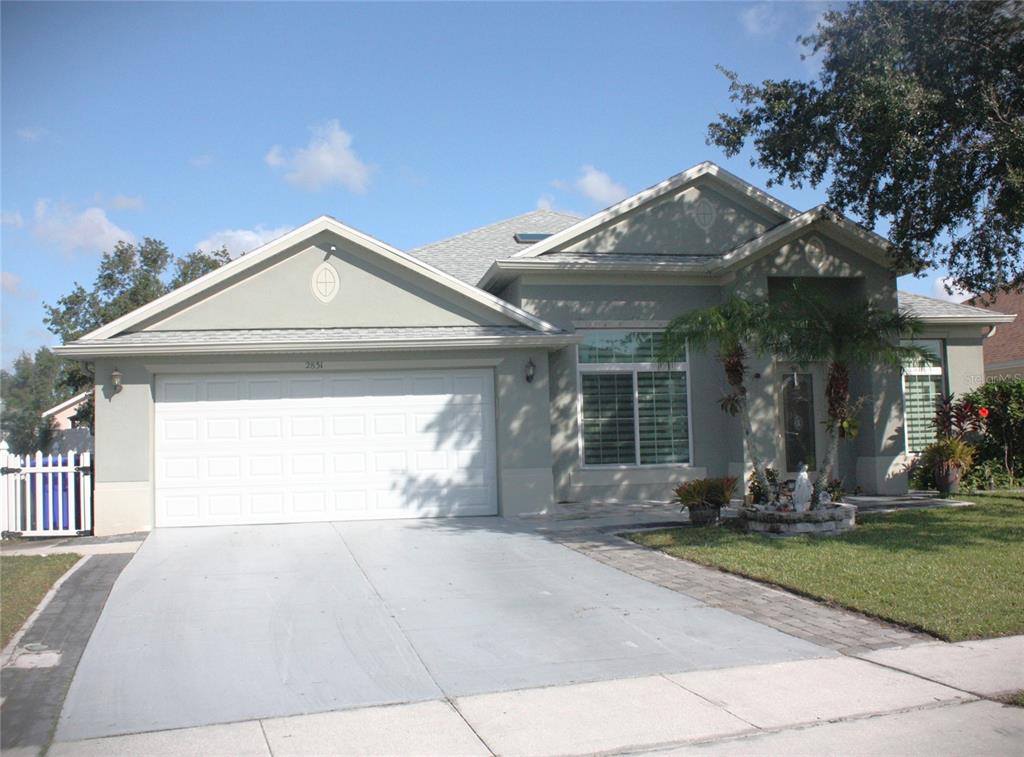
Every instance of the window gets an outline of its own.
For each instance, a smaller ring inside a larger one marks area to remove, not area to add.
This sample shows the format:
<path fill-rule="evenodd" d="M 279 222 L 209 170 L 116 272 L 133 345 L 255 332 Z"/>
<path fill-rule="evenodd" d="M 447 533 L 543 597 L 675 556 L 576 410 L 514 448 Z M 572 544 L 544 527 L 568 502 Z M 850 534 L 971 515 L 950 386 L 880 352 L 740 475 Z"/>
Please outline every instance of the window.
<path fill-rule="evenodd" d="M 933 421 L 936 405 L 944 392 L 943 347 L 941 340 L 903 340 L 902 345 L 919 347 L 930 353 L 927 358 L 910 362 L 903 366 L 903 380 L 906 444 L 907 452 L 917 453 L 936 440 L 937 436 Z"/>
<path fill-rule="evenodd" d="M 579 369 L 581 440 L 584 465 L 638 465 L 681 464 L 690 462 L 687 355 L 681 355 L 678 362 L 659 364 L 656 357 L 661 341 L 661 333 L 652 331 L 595 330 L 583 332 L 583 341 L 579 348 Z"/>
<path fill-rule="evenodd" d="M 813 389 L 812 375 L 808 373 L 793 373 L 785 376 L 783 383 L 783 399 L 786 472 L 798 472 L 801 465 L 806 464 L 810 470 L 816 469 Z"/>

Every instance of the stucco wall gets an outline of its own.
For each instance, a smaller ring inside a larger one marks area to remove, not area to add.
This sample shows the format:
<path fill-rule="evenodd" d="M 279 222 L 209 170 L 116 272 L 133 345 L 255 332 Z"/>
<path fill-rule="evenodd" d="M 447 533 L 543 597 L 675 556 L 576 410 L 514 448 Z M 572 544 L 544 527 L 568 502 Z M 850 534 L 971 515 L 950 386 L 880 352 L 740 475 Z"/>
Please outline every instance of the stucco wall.
<path fill-rule="evenodd" d="M 410 272 L 335 235 L 327 234 L 278 256 L 235 280 L 223 282 L 213 294 L 190 305 L 186 302 L 171 315 L 153 323 L 143 324 L 142 329 L 166 330 L 278 328 L 376 327 L 475 325 L 519 325 L 511 319 Z M 325 304 L 312 295 L 311 280 L 314 272 L 325 260 L 338 272 L 339 289 L 333 300 Z"/>
<path fill-rule="evenodd" d="M 664 196 L 653 202 L 623 216 L 589 234 L 583 239 L 561 247 L 564 251 L 669 254 L 719 254 L 755 237 L 782 221 L 783 217 L 754 202 L 716 191 L 711 181 L 706 179 L 681 190 Z M 704 209 L 703 200 L 711 210 L 710 225 L 701 226 L 696 219 L 698 209 Z"/>
<path fill-rule="evenodd" d="M 108 381 L 115 362 L 104 360 L 96 362 L 96 534 L 109 534 L 148 530 L 153 527 L 153 432 L 155 376 L 159 374 L 255 371 L 302 371 L 308 354 L 292 358 L 267 356 L 128 359 L 119 359 L 115 365 L 122 374 L 122 391 L 113 395 Z M 547 409 L 548 377 L 546 353 L 541 350 L 517 349 L 509 350 L 459 351 L 347 356 L 317 355 L 324 363 L 323 371 L 364 371 L 494 366 L 495 382 L 499 510 L 507 515 L 547 510 L 552 501 L 551 427 Z M 525 366 L 531 358 L 537 368 L 533 383 L 525 382 Z"/>
<path fill-rule="evenodd" d="M 691 447 L 692 465 L 684 466 L 582 468 L 580 457 L 577 403 L 577 348 L 566 348 L 551 355 L 551 434 L 553 447 L 555 495 L 561 501 L 593 500 L 626 501 L 669 498 L 671 486 L 686 479 L 710 474 L 724 475 L 737 446 L 738 424 L 719 410 L 718 401 L 724 382 L 716 358 L 699 352 L 689 356 L 690 404 L 693 435 Z M 609 277 L 605 282 L 585 285 L 524 276 L 519 289 L 525 309 L 564 328 L 661 328 L 673 317 L 686 310 L 710 306 L 718 301 L 720 295 L 718 286 L 629 284 Z"/>

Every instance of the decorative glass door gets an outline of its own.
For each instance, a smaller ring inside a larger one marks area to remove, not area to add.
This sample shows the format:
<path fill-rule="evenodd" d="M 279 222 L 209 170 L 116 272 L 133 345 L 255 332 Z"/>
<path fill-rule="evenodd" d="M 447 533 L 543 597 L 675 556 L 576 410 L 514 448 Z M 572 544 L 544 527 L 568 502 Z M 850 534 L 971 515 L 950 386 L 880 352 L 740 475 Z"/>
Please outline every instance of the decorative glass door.
<path fill-rule="evenodd" d="M 791 473 L 799 471 L 801 465 L 806 464 L 811 471 L 816 470 L 816 454 L 814 395 L 812 373 L 792 373 L 785 376 L 783 386 L 784 442 L 785 449 L 786 471 Z"/>

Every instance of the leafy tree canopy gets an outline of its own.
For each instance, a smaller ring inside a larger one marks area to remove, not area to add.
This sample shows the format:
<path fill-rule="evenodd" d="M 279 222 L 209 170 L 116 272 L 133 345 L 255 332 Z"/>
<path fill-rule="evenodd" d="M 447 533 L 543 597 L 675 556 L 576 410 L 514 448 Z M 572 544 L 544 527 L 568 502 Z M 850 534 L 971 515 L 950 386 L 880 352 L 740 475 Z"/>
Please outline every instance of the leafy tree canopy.
<path fill-rule="evenodd" d="M 225 247 L 209 253 L 199 250 L 180 257 L 173 256 L 164 243 L 147 237 L 140 243 L 118 242 L 112 250 L 103 254 L 95 281 L 89 290 L 76 281 L 72 290 L 57 301 L 56 305 L 46 304 L 44 322 L 51 332 L 59 336 L 64 343 L 76 340 L 85 334 L 217 268 L 231 258 Z M 80 363 L 68 365 L 61 375 L 61 387 L 74 394 L 93 384 L 93 377 Z M 87 411 L 85 420 L 91 426 L 91 412 Z"/>
<path fill-rule="evenodd" d="M 42 412 L 72 396 L 72 392 L 63 385 L 64 361 L 45 347 L 38 349 L 34 357 L 24 352 L 15 360 L 11 371 L 0 370 L 0 422 L 12 452 L 26 454 L 49 448 L 53 435 L 53 420 L 40 418 Z"/>
<path fill-rule="evenodd" d="M 817 186 L 827 180 L 828 205 L 856 215 L 870 228 L 881 218 L 888 219 L 895 265 L 918 274 L 933 264 L 947 267 L 954 285 L 975 293 L 1024 284 L 1024 3 L 1020 0 L 889 2 L 869 1 L 826 12 L 815 33 L 799 39 L 808 50 L 822 57 L 817 81 L 767 80 L 758 85 L 741 82 L 735 73 L 722 69 L 730 81 L 731 99 L 739 105 L 736 114 L 723 114 L 709 126 L 708 141 L 734 157 L 749 140 L 757 152 L 752 164 L 769 170 L 773 182 Z"/>

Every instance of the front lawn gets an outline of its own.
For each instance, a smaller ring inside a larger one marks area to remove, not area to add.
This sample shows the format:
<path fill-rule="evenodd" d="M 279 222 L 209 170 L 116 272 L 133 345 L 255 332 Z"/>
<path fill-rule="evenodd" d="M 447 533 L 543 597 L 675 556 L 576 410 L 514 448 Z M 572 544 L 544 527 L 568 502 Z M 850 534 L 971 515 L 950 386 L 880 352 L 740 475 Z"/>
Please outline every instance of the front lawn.
<path fill-rule="evenodd" d="M 37 606 L 55 582 L 81 558 L 77 554 L 55 554 L 46 556 L 34 555 L 16 555 L 0 557 L 0 647 L 4 647 Z"/>
<path fill-rule="evenodd" d="M 681 528 L 630 534 L 631 540 L 675 556 L 772 583 L 820 599 L 923 630 L 950 641 L 1024 633 L 1024 495 L 1006 494 L 995 496 L 972 496 L 975 507 L 930 509 L 858 516 L 858 529 L 841 536 L 772 538 L 738 532 L 727 528 Z"/>

